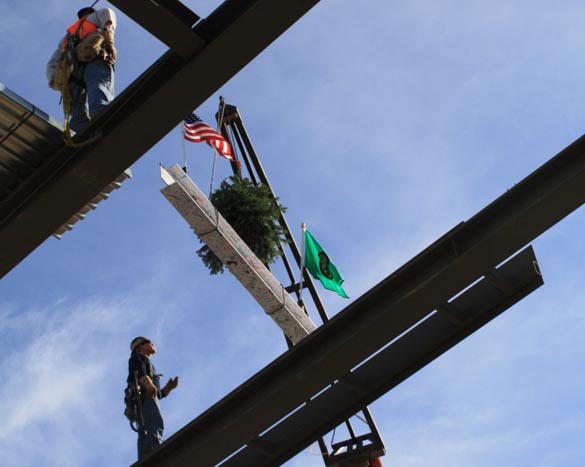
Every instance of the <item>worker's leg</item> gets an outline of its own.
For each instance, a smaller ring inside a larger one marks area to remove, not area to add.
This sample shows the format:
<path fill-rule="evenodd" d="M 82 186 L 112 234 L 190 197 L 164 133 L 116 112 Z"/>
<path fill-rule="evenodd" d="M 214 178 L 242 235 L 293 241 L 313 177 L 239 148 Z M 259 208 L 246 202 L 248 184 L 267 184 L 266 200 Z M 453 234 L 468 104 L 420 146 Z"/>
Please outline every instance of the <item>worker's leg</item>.
<path fill-rule="evenodd" d="M 147 397 L 142 402 L 143 411 L 146 433 L 139 433 L 138 442 L 138 459 L 140 459 L 162 443 L 164 424 L 163 418 L 160 409 L 158 398 L 154 398 Z"/>
<path fill-rule="evenodd" d="M 70 115 L 71 113 L 70 126 L 71 130 L 77 133 L 81 132 L 89 122 L 89 117 L 87 101 L 87 95 L 81 77 L 73 75 L 72 76 L 69 82 L 69 90 L 71 98 L 71 102 Z"/>
<path fill-rule="evenodd" d="M 104 109 L 114 98 L 114 74 L 113 67 L 100 59 L 93 60 L 85 65 L 84 79 L 87 87 L 87 98 L 90 118 L 92 119 Z"/>

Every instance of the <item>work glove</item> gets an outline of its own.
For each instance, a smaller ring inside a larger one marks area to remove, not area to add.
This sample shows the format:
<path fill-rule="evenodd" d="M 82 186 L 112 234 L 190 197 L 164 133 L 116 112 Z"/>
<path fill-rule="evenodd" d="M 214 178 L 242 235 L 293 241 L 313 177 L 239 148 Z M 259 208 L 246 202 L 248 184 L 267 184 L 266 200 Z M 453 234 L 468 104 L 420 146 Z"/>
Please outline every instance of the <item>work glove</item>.
<path fill-rule="evenodd" d="M 106 53 L 105 61 L 113 66 L 117 59 L 117 51 L 114 45 L 114 30 L 110 22 L 103 28 L 103 33 L 104 41 L 103 48 Z"/>
<path fill-rule="evenodd" d="M 169 379 L 169 380 L 163 388 L 161 392 L 165 398 L 172 390 L 174 390 L 178 385 L 179 380 L 178 376 L 177 377 Z"/>
<path fill-rule="evenodd" d="M 152 381 L 148 376 L 144 376 L 139 379 L 139 382 L 146 395 L 153 398 L 157 396 L 157 388 Z"/>
<path fill-rule="evenodd" d="M 75 53 L 78 61 L 83 62 L 89 62 L 93 60 L 100 55 L 101 48 L 104 42 L 104 36 L 99 33 L 100 32 L 95 31 L 87 36 L 79 43 L 75 49 Z"/>
<path fill-rule="evenodd" d="M 105 59 L 106 63 L 107 63 L 113 66 L 116 63 L 117 59 L 117 51 L 115 47 L 112 42 L 112 44 L 107 44 L 103 47 L 106 53 Z"/>

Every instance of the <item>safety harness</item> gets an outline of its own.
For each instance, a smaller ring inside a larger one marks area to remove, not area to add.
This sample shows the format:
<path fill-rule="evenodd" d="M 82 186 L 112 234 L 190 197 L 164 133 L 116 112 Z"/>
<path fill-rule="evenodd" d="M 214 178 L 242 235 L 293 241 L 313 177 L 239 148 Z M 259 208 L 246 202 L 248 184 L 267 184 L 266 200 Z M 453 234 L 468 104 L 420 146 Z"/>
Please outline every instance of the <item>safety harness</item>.
<path fill-rule="evenodd" d="M 136 432 L 145 434 L 146 436 L 147 432 L 145 425 L 142 403 L 143 396 L 141 387 L 139 382 L 138 371 L 136 370 L 133 375 L 124 391 L 124 399 L 125 407 L 124 414 L 129 420 L 131 429 Z M 155 378 L 162 376 L 154 373 L 154 368 L 151 362 L 147 360 L 148 370 L 147 376 L 154 382 Z"/>
<path fill-rule="evenodd" d="M 133 380 L 128 385 L 124 391 L 124 397 L 125 409 L 124 414 L 128 419 L 132 430 L 139 433 L 141 432 L 146 435 L 146 431 L 142 406 L 142 397 L 140 385 L 138 379 L 138 371 L 134 371 Z"/>
<path fill-rule="evenodd" d="M 81 68 L 76 52 L 76 50 L 82 41 L 91 34 L 95 33 L 98 29 L 96 25 L 86 20 L 88 15 L 86 15 L 68 28 L 67 33 L 63 41 L 62 51 L 57 72 L 62 99 L 64 115 L 64 141 L 66 145 L 75 148 L 82 147 L 95 141 L 99 136 L 99 134 L 79 143 L 74 142 L 71 133 L 70 125 L 69 121 L 71 116 L 71 102 L 72 100 L 69 88 L 69 80 L 83 87 L 85 86 L 84 82 L 72 75 L 73 71 Z"/>

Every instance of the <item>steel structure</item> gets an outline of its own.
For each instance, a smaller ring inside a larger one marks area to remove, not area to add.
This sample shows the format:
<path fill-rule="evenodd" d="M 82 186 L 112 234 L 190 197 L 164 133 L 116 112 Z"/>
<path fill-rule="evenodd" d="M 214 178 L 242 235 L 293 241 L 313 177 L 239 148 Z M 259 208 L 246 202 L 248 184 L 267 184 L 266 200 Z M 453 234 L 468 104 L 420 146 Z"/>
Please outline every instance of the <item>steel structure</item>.
<path fill-rule="evenodd" d="M 322 436 L 365 405 L 372 402 L 493 318 L 543 284 L 542 279 L 535 267 L 536 261 L 531 248 L 527 248 L 496 271 L 508 286 L 503 290 L 489 280 L 485 278 L 450 303 L 457 310 L 458 318 L 438 311 L 387 347 L 383 351 L 343 376 L 333 385 L 322 392 L 305 405 L 271 428 L 220 465 L 224 467 L 278 466 L 295 455 L 315 440 L 318 436 Z M 355 457 L 355 448 L 331 457 L 326 465 L 341 465 Z M 337 444 L 340 449 L 346 447 L 347 442 Z"/>
<path fill-rule="evenodd" d="M 501 265 L 511 256 L 585 202 L 585 139 L 581 138 L 527 177 L 466 222 L 461 223 L 283 355 L 175 434 L 150 456 L 135 464 L 136 467 L 167 467 L 230 465 L 242 465 L 254 458 L 252 465 L 267 466 L 277 465 L 307 445 L 308 439 L 323 433 L 347 413 L 355 412 L 365 402 L 380 396 L 539 285 L 538 267 L 530 250 Z M 279 448 L 285 433 L 291 433 L 293 426 L 316 426 L 311 434 L 302 433 L 292 444 Z M 312 412 L 317 400 L 333 409 L 327 428 L 320 424 L 322 410 Z"/>
<path fill-rule="evenodd" d="M 178 164 L 168 169 L 161 166 L 161 177 L 167 186 L 160 191 L 182 216 L 199 237 L 205 242 L 229 270 L 248 291 L 280 328 L 292 343 L 298 343 L 317 328 L 309 317 L 290 296 L 269 270 L 239 236 L 209 200 Z"/>
<path fill-rule="evenodd" d="M 369 408 L 363 407 L 355 419 L 361 419 L 366 429 L 365 433 L 359 433 L 354 427 L 349 417 L 343 421 L 343 426 L 347 431 L 349 438 L 335 444 L 329 452 L 323 436 L 317 439 L 321 454 L 327 466 L 338 466 L 340 461 L 351 462 L 352 467 L 367 467 L 371 458 L 383 456 L 387 451 Z M 237 107 L 225 103 L 224 99 L 220 97 L 220 107 L 216 116 L 221 132 L 231 143 L 235 151 L 235 156 L 242 159 L 232 161 L 231 165 L 234 174 L 240 173 L 242 161 L 250 179 L 255 185 L 263 185 L 267 187 L 276 204 L 277 197 L 245 127 L 243 119 Z M 304 307 L 308 313 L 310 301 L 318 313 L 323 323 L 329 322 L 329 317 L 309 273 L 303 267 L 302 277 L 296 277 L 294 271 L 300 269 L 302 252 L 298 248 L 292 232 L 284 214 L 280 213 L 279 222 L 288 242 L 280 245 L 281 261 L 290 283 L 286 290 L 297 297 L 299 304 Z M 304 299 L 301 292 L 305 289 L 309 292 L 309 297 L 305 294 Z M 292 254 L 293 260 L 289 259 L 288 253 Z"/>
<path fill-rule="evenodd" d="M 70 148 L 59 142 L 47 151 L 32 172 L 24 174 L 0 202 L 0 278 L 6 274 L 80 210 L 170 131 L 187 115 L 204 101 L 313 7 L 320 0 L 226 0 L 207 18 L 199 21 L 192 29 L 189 24 L 198 17 L 178 1 L 114 0 L 110 2 L 134 18 L 172 48 L 150 67 L 107 108 L 78 139 L 82 140 L 98 131 L 99 138 L 95 143 L 81 148 Z M 140 137 L 128 137 L 135 134 L 136 128 L 141 128 Z"/>
<path fill-rule="evenodd" d="M 461 223 L 313 333 L 187 425 L 146 458 L 134 465 L 142 467 L 273 466 L 279 465 L 366 404 L 376 399 L 543 283 L 531 248 L 510 257 L 585 202 L 585 139 L 581 138 L 466 222 Z M 201 21 L 176 0 L 113 0 L 113 4 L 131 16 L 171 48 L 111 104 L 79 139 L 83 139 L 100 129 L 96 143 L 75 150 L 55 141 L 36 161 L 10 159 L 10 172 L 19 174 L 4 186 L 0 204 L 0 277 L 4 275 L 87 204 L 185 117 L 310 9 L 319 0 L 227 0 L 207 18 Z M 127 138 L 138 126 L 143 130 L 140 138 Z M 23 128 L 35 119 L 31 115 L 18 124 Z"/>

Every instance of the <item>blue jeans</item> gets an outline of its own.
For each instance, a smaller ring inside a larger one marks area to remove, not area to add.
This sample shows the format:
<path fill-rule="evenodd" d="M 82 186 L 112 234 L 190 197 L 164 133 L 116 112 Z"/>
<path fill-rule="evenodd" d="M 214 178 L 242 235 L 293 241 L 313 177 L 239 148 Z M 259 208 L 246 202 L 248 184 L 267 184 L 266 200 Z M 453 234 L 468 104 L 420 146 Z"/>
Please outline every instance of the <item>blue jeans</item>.
<path fill-rule="evenodd" d="M 69 83 L 69 89 L 71 96 L 71 113 L 70 128 L 77 133 L 83 131 L 94 117 L 104 109 L 114 98 L 114 72 L 113 67 L 100 59 L 96 59 L 83 65 L 80 69 L 75 70 L 72 74 L 72 78 Z"/>
<path fill-rule="evenodd" d="M 158 396 L 154 398 L 146 397 L 142 402 L 144 421 L 146 433 L 145 435 L 143 431 L 139 431 L 137 447 L 138 447 L 138 460 L 139 460 L 162 443 L 162 439 L 164 427 L 164 423 L 160 408 Z"/>

